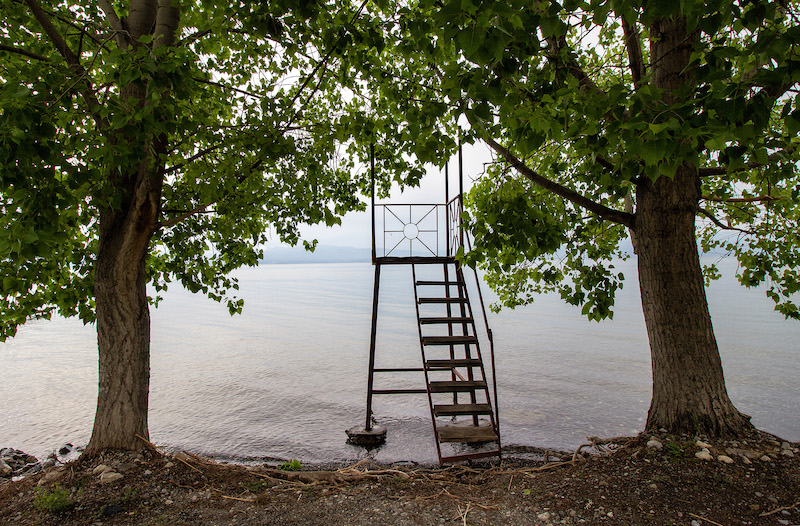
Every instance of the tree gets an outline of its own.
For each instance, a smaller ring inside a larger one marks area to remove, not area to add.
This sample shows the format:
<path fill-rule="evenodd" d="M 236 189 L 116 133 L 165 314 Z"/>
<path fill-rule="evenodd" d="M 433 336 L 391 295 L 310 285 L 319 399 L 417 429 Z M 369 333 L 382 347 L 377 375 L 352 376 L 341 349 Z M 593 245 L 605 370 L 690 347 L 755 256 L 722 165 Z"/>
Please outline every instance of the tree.
<path fill-rule="evenodd" d="M 716 267 L 701 267 L 699 251 L 721 250 L 739 259 L 738 279 L 748 287 L 768 282 L 768 294 L 785 317 L 800 318 L 793 294 L 800 290 L 797 235 L 800 216 L 797 135 L 800 125 L 800 39 L 800 11 L 796 2 L 758 0 L 657 2 L 625 1 L 421 0 L 396 7 L 398 43 L 393 60 L 405 61 L 417 79 L 413 96 L 434 114 L 459 123 L 465 141 L 484 140 L 498 159 L 475 185 L 467 199 L 466 223 L 475 236 L 475 249 L 462 257 L 483 267 L 502 304 L 512 307 L 532 301 L 536 292 L 555 291 L 594 321 L 612 316 L 613 295 L 625 276 L 613 270 L 613 257 L 624 257 L 619 244 L 629 234 L 638 262 L 639 284 L 652 357 L 653 397 L 645 428 L 732 436 L 750 429 L 749 417 L 739 412 L 729 399 L 705 294 L 704 281 L 719 276 Z M 407 104 L 387 87 L 386 93 Z"/>
<path fill-rule="evenodd" d="M 386 149 L 398 149 L 399 135 L 374 131 L 350 65 L 384 46 L 378 30 L 360 22 L 364 6 L 336 0 L 262 3 L 243 0 L 223 5 L 206 1 L 144 0 L 83 2 L 67 0 L 0 0 L 0 166 L 0 267 L 2 271 L 1 340 L 14 335 L 18 326 L 30 318 L 48 318 L 55 313 L 97 323 L 99 362 L 99 390 L 96 416 L 87 456 L 106 448 L 139 449 L 148 437 L 150 303 L 173 282 L 227 304 L 232 314 L 242 309 L 242 302 L 233 295 L 238 283 L 228 273 L 243 265 L 257 265 L 261 245 L 273 236 L 297 244 L 300 223 L 337 224 L 342 213 L 365 206 L 356 195 L 367 186 L 366 171 L 351 173 L 376 136 Z M 394 159 L 379 163 L 380 173 L 413 183 L 423 172 L 412 160 Z"/>

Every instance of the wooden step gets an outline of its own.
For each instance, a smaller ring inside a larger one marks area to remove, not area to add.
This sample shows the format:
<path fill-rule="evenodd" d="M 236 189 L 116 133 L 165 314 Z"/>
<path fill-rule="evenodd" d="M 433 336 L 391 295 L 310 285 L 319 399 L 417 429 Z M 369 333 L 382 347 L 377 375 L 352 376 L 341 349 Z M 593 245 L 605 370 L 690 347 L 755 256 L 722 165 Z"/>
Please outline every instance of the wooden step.
<path fill-rule="evenodd" d="M 440 442 L 482 443 L 483 442 L 493 442 L 498 440 L 497 435 L 492 427 L 488 425 L 470 426 L 446 425 L 448 426 L 438 426 L 437 429 Z"/>
<path fill-rule="evenodd" d="M 473 358 L 471 359 L 456 359 L 434 360 L 427 360 L 426 365 L 428 369 L 451 369 L 461 367 L 477 367 L 481 365 L 481 360 Z"/>
<path fill-rule="evenodd" d="M 428 337 L 422 337 L 421 340 L 423 345 L 440 345 L 463 344 L 471 344 L 479 342 L 475 336 L 430 336 Z"/>
<path fill-rule="evenodd" d="M 435 393 L 462 392 L 471 392 L 479 389 L 486 388 L 486 381 L 433 381 L 429 383 L 430 392 Z"/>
<path fill-rule="evenodd" d="M 433 411 L 435 416 L 448 416 L 471 415 L 487 415 L 492 413 L 490 404 L 449 404 L 447 405 L 433 405 Z"/>
<path fill-rule="evenodd" d="M 461 303 L 465 304 L 469 301 L 465 298 L 431 298 L 428 297 L 424 298 L 419 298 L 418 303 L 421 304 L 457 304 Z"/>
<path fill-rule="evenodd" d="M 456 324 L 473 323 L 473 317 L 420 317 L 419 320 L 420 324 L 424 325 L 428 324 Z"/>

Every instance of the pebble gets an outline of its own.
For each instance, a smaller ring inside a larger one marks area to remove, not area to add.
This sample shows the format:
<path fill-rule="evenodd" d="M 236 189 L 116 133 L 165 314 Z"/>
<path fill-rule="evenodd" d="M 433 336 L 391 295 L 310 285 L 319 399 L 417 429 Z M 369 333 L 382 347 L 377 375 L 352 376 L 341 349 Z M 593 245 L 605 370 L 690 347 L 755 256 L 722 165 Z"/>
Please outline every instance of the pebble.
<path fill-rule="evenodd" d="M 100 475 L 104 473 L 112 470 L 112 468 L 107 465 L 103 464 L 100 464 L 93 469 L 92 473 L 95 475 Z"/>
<path fill-rule="evenodd" d="M 166 468 L 170 468 L 174 466 L 174 463 L 170 461 L 166 463 L 164 467 Z"/>
<path fill-rule="evenodd" d="M 764 456 L 760 457 L 760 460 L 764 462 L 768 462 L 772 460 L 771 459 L 768 455 L 762 455 Z"/>
<path fill-rule="evenodd" d="M 691 522 L 691 526 L 700 526 L 700 525 L 699 521 L 695 520 L 692 520 Z"/>
<path fill-rule="evenodd" d="M 718 461 L 728 464 L 730 464 L 734 463 L 734 460 L 730 457 L 726 455 L 719 455 L 717 458 Z"/>
<path fill-rule="evenodd" d="M 48 471 L 39 481 L 37 485 L 42 486 L 54 482 L 61 478 L 64 474 L 63 468 L 61 469 L 56 469 Z"/>
<path fill-rule="evenodd" d="M 0 459 L 0 475 L 5 476 L 11 475 L 13 473 L 13 469 L 2 459 Z"/>
<path fill-rule="evenodd" d="M 696 446 L 701 448 L 704 449 L 708 449 L 712 447 L 711 445 L 707 443 L 700 440 L 697 440 L 695 443 Z"/>
<path fill-rule="evenodd" d="M 794 457 L 794 454 L 792 450 L 790 449 L 783 449 L 781 453 L 782 455 L 787 457 L 792 458 Z"/>
<path fill-rule="evenodd" d="M 703 460 L 712 460 L 713 458 L 708 449 L 704 449 L 700 451 L 695 453 L 696 458 Z"/>
<path fill-rule="evenodd" d="M 663 448 L 663 444 L 659 441 L 655 439 L 651 439 L 646 444 L 648 448 L 650 448 L 659 450 Z"/>
<path fill-rule="evenodd" d="M 100 476 L 100 483 L 109 483 L 117 481 L 123 478 L 122 474 L 112 471 L 105 471 Z"/>
<path fill-rule="evenodd" d="M 543 521 L 547 521 L 550 519 L 551 515 L 549 512 L 545 512 L 537 515 L 537 519 Z"/>

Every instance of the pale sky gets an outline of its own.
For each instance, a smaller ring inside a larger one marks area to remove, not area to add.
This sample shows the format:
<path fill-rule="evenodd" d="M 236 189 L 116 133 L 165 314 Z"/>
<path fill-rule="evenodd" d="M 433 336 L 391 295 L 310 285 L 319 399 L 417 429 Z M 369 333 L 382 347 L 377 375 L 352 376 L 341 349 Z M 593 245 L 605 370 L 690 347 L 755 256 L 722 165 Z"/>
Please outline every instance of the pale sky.
<path fill-rule="evenodd" d="M 321 225 L 308 226 L 301 228 L 302 238 L 308 240 L 317 239 L 320 245 L 328 245 L 361 248 L 371 248 L 370 214 L 369 206 L 366 211 L 358 213 L 349 213 L 344 217 L 340 226 L 328 227 Z M 444 171 L 431 166 L 418 188 L 408 188 L 403 192 L 395 185 L 389 199 L 379 200 L 380 203 L 423 203 L 428 204 L 445 203 L 444 189 Z M 472 187 L 472 181 L 485 171 L 484 164 L 491 161 L 490 149 L 482 143 L 474 145 L 463 145 L 463 168 L 465 193 Z M 454 197 L 458 190 L 458 158 L 456 154 L 449 160 L 450 184 L 450 198 Z"/>

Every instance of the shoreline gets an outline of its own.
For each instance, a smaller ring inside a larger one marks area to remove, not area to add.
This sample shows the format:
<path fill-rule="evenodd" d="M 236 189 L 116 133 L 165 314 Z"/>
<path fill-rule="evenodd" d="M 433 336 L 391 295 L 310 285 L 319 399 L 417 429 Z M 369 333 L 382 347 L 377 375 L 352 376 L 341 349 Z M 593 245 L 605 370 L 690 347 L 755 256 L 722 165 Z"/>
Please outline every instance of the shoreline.
<path fill-rule="evenodd" d="M 557 462 L 510 460 L 435 468 L 414 465 L 383 465 L 364 459 L 352 465 L 279 469 L 273 466 L 229 464 L 184 453 L 169 454 L 156 447 L 139 452 L 105 452 L 92 459 L 80 459 L 13 482 L 0 483 L 0 524 L 30 525 L 93 524 L 269 524 L 438 525 L 442 524 L 571 525 L 677 525 L 736 524 L 774 526 L 800 524 L 800 443 L 785 443 L 768 433 L 756 432 L 744 439 L 729 441 L 657 433 L 603 440 L 597 439 Z"/>

